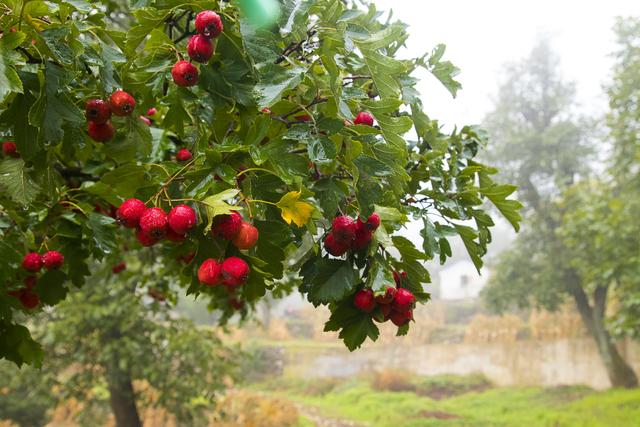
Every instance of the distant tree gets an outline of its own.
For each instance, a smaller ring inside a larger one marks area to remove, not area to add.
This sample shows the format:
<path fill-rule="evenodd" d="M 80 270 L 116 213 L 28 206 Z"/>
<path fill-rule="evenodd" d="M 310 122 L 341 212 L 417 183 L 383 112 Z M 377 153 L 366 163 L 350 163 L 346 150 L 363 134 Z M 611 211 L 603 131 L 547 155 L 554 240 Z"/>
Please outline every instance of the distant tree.
<path fill-rule="evenodd" d="M 625 274 L 618 274 L 618 283 L 621 290 L 618 300 L 618 308 L 612 323 L 615 333 L 640 338 L 640 222 L 637 217 L 640 210 L 640 18 L 636 17 L 617 20 L 615 27 L 619 49 L 616 53 L 613 81 L 609 88 L 610 110 L 607 120 L 613 145 L 610 174 L 613 179 L 611 192 L 616 196 L 626 215 L 622 224 L 626 227 L 614 236 L 616 241 L 633 239 L 626 256 L 632 268 L 625 270 Z"/>
<path fill-rule="evenodd" d="M 615 287 L 622 290 L 617 281 L 637 265 L 629 252 L 638 242 L 636 236 L 616 236 L 626 225 L 627 212 L 623 203 L 607 190 L 607 183 L 591 178 L 590 164 L 597 147 L 590 141 L 587 122 L 571 115 L 575 92 L 572 85 L 563 81 L 558 70 L 558 61 L 547 40 L 541 40 L 533 50 L 529 58 L 509 69 L 505 83 L 501 86 L 495 110 L 486 118 L 486 125 L 495 141 L 493 155 L 501 170 L 519 185 L 519 196 L 525 203 L 526 226 L 512 248 L 501 256 L 484 295 L 490 306 L 497 311 L 507 310 L 514 303 L 523 308 L 533 303 L 550 310 L 557 309 L 567 296 L 573 299 L 587 330 L 594 339 L 613 386 L 637 387 L 637 376 L 620 355 L 606 323 L 606 310 L 609 291 Z"/>
<path fill-rule="evenodd" d="M 234 377 L 240 362 L 240 352 L 224 346 L 212 330 L 195 327 L 192 322 L 177 318 L 171 309 L 175 296 L 155 270 L 142 263 L 150 261 L 150 254 L 132 250 L 127 259 L 127 269 L 115 275 L 108 264 L 95 270 L 83 288 L 71 294 L 49 314 L 44 313 L 36 320 L 41 326 L 35 329 L 49 356 L 39 372 L 28 366 L 19 374 L 12 365 L 7 397 L 0 396 L 0 415 L 29 426 L 46 425 L 46 411 L 55 405 L 50 390 L 55 384 L 56 396 L 62 399 L 74 398 L 83 403 L 79 418 L 91 425 L 111 412 L 115 417 L 117 426 L 142 426 L 139 408 L 152 406 L 161 407 L 174 416 L 181 425 L 200 425 L 212 409 L 218 393 L 225 388 L 226 380 Z M 144 394 L 134 388 L 135 384 L 149 386 L 150 393 Z"/>

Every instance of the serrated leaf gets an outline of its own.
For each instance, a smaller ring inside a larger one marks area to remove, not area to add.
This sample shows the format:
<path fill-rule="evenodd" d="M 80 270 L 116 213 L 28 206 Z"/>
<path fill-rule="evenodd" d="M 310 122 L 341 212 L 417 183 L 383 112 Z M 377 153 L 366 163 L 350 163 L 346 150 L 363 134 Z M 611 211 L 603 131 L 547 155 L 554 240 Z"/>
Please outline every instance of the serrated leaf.
<path fill-rule="evenodd" d="M 283 219 L 287 224 L 291 224 L 292 221 L 299 227 L 304 226 L 309 220 L 314 209 L 312 205 L 306 202 L 299 201 L 301 195 L 301 191 L 292 191 L 285 194 L 276 205 L 281 209 L 281 215 Z"/>
<path fill-rule="evenodd" d="M 460 225 L 455 225 L 456 230 L 460 236 L 469 255 L 471 259 L 479 274 L 480 274 L 480 270 L 483 265 L 483 262 L 480 256 L 484 255 L 485 250 L 475 241 L 478 237 L 478 233 L 472 228 L 468 226 Z"/>
<path fill-rule="evenodd" d="M 87 223 L 83 225 L 85 234 L 91 237 L 96 248 L 100 253 L 100 255 L 112 253 L 117 247 L 115 231 L 115 220 L 111 217 L 93 212 L 88 215 Z"/>
<path fill-rule="evenodd" d="M 31 179 L 26 170 L 24 161 L 20 158 L 16 159 L 6 159 L 0 163 L 0 184 L 13 200 L 24 206 L 30 204 L 36 197 L 40 190 L 37 184 Z"/>
<path fill-rule="evenodd" d="M 489 199 L 510 223 L 515 231 L 519 231 L 522 218 L 519 212 L 524 206 L 517 200 L 509 200 L 506 198 L 516 191 L 517 186 L 511 185 L 494 185 L 490 187 L 480 188 L 480 193 Z"/>
<path fill-rule="evenodd" d="M 332 313 L 330 319 L 325 323 L 324 331 L 340 331 L 339 336 L 342 339 L 349 350 L 353 351 L 360 347 L 368 336 L 374 342 L 379 336 L 379 330 L 373 321 L 372 316 L 357 309 L 353 305 L 351 301 L 345 301 L 336 308 Z"/>
<path fill-rule="evenodd" d="M 65 274 L 58 270 L 49 270 L 40 277 L 35 288 L 43 303 L 53 306 L 66 297 L 67 290 L 64 284 L 67 278 Z"/>
<path fill-rule="evenodd" d="M 1 39 L 0 37 L 0 106 L 9 94 L 13 92 L 23 93 L 23 88 L 22 83 L 16 71 L 12 66 L 15 58 L 12 54 L 15 47 L 19 45 L 26 35 L 23 33 L 5 33 Z"/>
<path fill-rule="evenodd" d="M 308 295 L 309 301 L 315 304 L 327 304 L 333 302 L 339 301 L 352 292 L 356 285 L 356 273 L 350 263 L 346 261 L 322 258 L 316 262 L 315 269 L 315 274 L 312 280 L 312 288 Z"/>
<path fill-rule="evenodd" d="M 284 92 L 295 87 L 301 82 L 306 69 L 301 67 L 295 67 L 291 69 L 286 69 L 277 65 L 270 65 L 261 71 L 265 72 L 260 81 L 255 88 L 258 100 L 258 108 L 263 108 L 272 106 L 275 102 L 279 101 Z"/>

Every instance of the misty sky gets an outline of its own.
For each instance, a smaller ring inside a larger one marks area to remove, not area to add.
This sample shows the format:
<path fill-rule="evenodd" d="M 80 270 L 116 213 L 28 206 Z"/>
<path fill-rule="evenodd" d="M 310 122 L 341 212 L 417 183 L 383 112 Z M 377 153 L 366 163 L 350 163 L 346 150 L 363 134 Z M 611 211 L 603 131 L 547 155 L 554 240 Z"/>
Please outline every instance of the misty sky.
<path fill-rule="evenodd" d="M 604 112 L 608 103 L 602 89 L 610 74 L 612 62 L 610 54 L 616 47 L 612 27 L 616 16 L 640 16 L 640 0 L 610 0 L 604 1 L 550 0 L 526 1 L 489 0 L 465 0 L 431 1 L 427 0 L 374 0 L 379 10 L 393 10 L 395 17 L 410 25 L 407 56 L 418 56 L 439 43 L 445 43 L 448 47 L 445 57 L 462 69 L 458 79 L 464 87 L 455 100 L 425 72 L 419 87 L 428 114 L 446 124 L 478 124 L 490 109 L 505 62 L 518 60 L 528 55 L 539 33 L 548 35 L 561 60 L 564 77 L 576 82 L 580 110 L 590 113 Z"/>
<path fill-rule="evenodd" d="M 613 60 L 611 53 L 616 49 L 615 38 L 612 28 L 617 16 L 640 16 L 640 0 L 577 1 L 569 0 L 508 1 L 504 0 L 453 0 L 436 2 L 425 0 L 375 0 L 378 10 L 393 11 L 393 16 L 408 24 L 410 37 L 402 57 L 417 57 L 440 42 L 447 45 L 446 57 L 462 70 L 457 79 L 464 85 L 455 100 L 427 71 L 421 71 L 419 86 L 426 112 L 449 130 L 455 125 L 480 123 L 487 112 L 491 110 L 499 83 L 503 80 L 504 63 L 518 61 L 528 56 L 539 35 L 547 36 L 560 58 L 563 77 L 576 83 L 578 110 L 591 115 L 603 114 L 607 108 L 607 99 L 603 87 L 610 77 Z M 489 255 L 494 256 L 516 236 L 504 220 L 498 220 Z M 419 234 L 421 223 L 412 221 L 401 233 L 421 246 Z M 461 242 L 454 242 L 454 254 L 465 256 Z"/>

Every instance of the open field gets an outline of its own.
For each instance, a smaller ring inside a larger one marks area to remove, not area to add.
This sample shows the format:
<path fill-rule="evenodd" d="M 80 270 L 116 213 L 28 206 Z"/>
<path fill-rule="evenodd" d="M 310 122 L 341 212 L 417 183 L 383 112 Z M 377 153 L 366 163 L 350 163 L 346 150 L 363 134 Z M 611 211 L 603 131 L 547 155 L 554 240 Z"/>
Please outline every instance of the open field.
<path fill-rule="evenodd" d="M 490 388 L 472 379 L 465 388 L 465 380 L 453 377 L 431 379 L 425 378 L 402 385 L 402 381 L 388 382 L 376 378 L 372 381 L 352 380 L 344 382 L 327 380 L 310 382 L 283 381 L 260 387 L 298 404 L 302 413 L 310 412 L 330 420 L 344 420 L 346 425 L 386 427 L 461 426 L 481 427 L 486 426 L 561 426 L 616 427 L 640 425 L 640 390 L 612 390 L 597 392 L 585 387 L 527 388 Z M 379 390 L 382 388 L 405 388 L 410 390 L 402 391 Z"/>

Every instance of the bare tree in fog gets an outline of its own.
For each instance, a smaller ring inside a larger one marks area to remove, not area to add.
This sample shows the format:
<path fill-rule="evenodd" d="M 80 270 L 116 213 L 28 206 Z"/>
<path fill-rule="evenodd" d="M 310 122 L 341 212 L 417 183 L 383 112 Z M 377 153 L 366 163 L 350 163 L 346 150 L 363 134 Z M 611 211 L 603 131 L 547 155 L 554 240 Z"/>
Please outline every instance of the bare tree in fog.
<path fill-rule="evenodd" d="M 604 203 L 595 210 L 585 211 L 585 207 L 594 206 L 607 195 L 601 184 L 592 182 L 590 165 L 598 147 L 585 121 L 573 116 L 572 109 L 575 101 L 573 85 L 562 80 L 559 70 L 559 62 L 548 41 L 543 39 L 537 45 L 526 60 L 509 68 L 505 82 L 500 88 L 495 109 L 486 119 L 485 125 L 492 136 L 491 154 L 501 170 L 519 185 L 519 198 L 526 206 L 524 228 L 513 246 L 501 256 L 484 296 L 492 309 L 503 311 L 515 304 L 523 308 L 533 303 L 550 310 L 557 309 L 566 297 L 571 297 L 575 303 L 585 327 L 594 340 L 613 387 L 635 387 L 638 383 L 636 375 L 620 354 L 607 327 L 606 310 L 609 291 L 612 287 L 612 279 L 593 274 L 592 264 L 618 262 L 616 269 L 626 271 L 634 267 L 624 257 L 623 247 L 612 247 L 604 254 L 593 237 L 601 233 L 600 239 L 608 239 L 604 234 L 610 231 L 603 216 L 607 215 L 609 204 Z M 595 193 L 604 196 L 600 199 L 592 199 Z M 631 248 L 635 241 L 624 242 Z M 584 263 L 585 259 L 598 260 Z"/>

